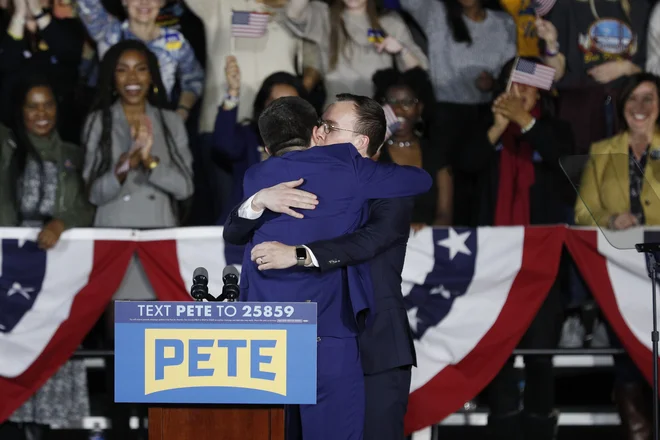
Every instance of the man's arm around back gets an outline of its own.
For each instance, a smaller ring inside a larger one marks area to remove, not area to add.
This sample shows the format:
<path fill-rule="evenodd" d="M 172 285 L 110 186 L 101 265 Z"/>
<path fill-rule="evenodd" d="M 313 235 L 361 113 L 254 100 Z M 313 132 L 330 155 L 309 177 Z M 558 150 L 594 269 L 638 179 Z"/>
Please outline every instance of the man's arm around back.
<path fill-rule="evenodd" d="M 395 198 L 391 199 L 379 199 L 371 201 L 368 220 L 362 227 L 352 233 L 331 239 L 313 242 L 306 245 L 314 256 L 321 271 L 331 270 L 336 268 L 359 264 L 370 260 L 388 249 L 400 240 L 404 242 L 408 239 L 410 221 L 413 202 L 413 198 Z"/>

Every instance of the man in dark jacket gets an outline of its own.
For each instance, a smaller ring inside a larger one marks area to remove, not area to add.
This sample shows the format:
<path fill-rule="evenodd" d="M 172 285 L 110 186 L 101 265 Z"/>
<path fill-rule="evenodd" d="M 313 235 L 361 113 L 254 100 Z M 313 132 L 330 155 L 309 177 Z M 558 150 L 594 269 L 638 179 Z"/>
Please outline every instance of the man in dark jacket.
<path fill-rule="evenodd" d="M 329 271 L 369 261 L 374 291 L 375 313 L 370 325 L 359 334 L 360 352 L 365 378 L 366 406 L 364 440 L 401 440 L 404 436 L 403 420 L 407 407 L 411 376 L 411 368 L 415 363 L 415 351 L 401 291 L 401 276 L 409 233 L 412 198 L 371 200 L 369 207 L 369 219 L 363 227 L 352 233 L 332 239 L 305 244 L 306 254 L 305 265 L 312 270 Z M 295 188 L 301 181 L 283 183 L 260 191 L 235 208 L 225 223 L 224 238 L 232 244 L 244 244 L 248 242 L 254 230 L 259 227 L 261 214 L 266 210 L 300 217 L 291 208 L 307 209 L 315 196 Z M 289 268 L 297 265 L 299 247 L 272 242 L 256 245 L 251 253 L 252 261 L 259 265 L 260 270 Z M 363 153 L 372 157 L 377 151 L 377 147 Z M 324 120 L 335 120 L 325 112 Z M 337 141 L 328 139 L 332 144 Z"/>

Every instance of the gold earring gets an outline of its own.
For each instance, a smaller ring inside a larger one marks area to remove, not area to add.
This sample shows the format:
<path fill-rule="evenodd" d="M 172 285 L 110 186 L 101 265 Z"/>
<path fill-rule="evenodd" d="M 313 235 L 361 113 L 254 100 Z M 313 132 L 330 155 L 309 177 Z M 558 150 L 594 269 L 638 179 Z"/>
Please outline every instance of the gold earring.
<path fill-rule="evenodd" d="M 155 84 L 153 87 L 153 92 L 154 94 L 158 94 L 159 89 L 158 88 Z"/>

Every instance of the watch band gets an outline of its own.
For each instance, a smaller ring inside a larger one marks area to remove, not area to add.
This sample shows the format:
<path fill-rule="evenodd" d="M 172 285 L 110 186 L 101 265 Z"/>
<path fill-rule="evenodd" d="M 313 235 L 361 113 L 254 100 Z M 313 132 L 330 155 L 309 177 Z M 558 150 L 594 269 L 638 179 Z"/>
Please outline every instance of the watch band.
<path fill-rule="evenodd" d="M 307 254 L 307 249 L 303 246 L 296 246 L 295 250 L 296 252 L 296 265 L 299 266 L 304 266 L 308 255 Z"/>

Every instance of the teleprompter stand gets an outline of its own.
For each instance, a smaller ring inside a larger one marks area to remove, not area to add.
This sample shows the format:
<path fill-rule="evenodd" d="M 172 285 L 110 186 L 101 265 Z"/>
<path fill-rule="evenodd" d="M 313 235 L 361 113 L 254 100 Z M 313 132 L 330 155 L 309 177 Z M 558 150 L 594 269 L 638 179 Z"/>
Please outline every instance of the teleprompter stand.
<path fill-rule="evenodd" d="M 652 341 L 652 347 L 653 359 L 656 360 L 653 364 L 653 436 L 654 440 L 658 440 L 659 433 L 658 432 L 658 374 L 658 344 L 659 337 L 657 325 L 657 301 L 656 296 L 657 274 L 657 270 L 660 266 L 660 243 L 641 243 L 634 245 L 637 251 L 646 255 L 648 270 L 652 286 L 652 304 L 653 328 L 651 337 Z"/>
<path fill-rule="evenodd" d="M 639 212 L 626 212 L 622 207 L 631 207 L 631 194 L 639 197 L 642 206 L 660 206 L 660 200 L 653 187 L 644 175 L 645 173 L 636 162 L 631 163 L 629 154 L 612 153 L 608 154 L 594 154 L 578 156 L 568 156 L 560 159 L 560 166 L 571 182 L 578 195 L 575 211 L 578 226 L 597 225 L 602 234 L 612 247 L 622 250 L 634 249 L 645 255 L 648 274 L 651 280 L 652 328 L 651 336 L 653 367 L 653 439 L 658 440 L 658 343 L 659 337 L 657 325 L 657 274 L 660 267 L 660 242 L 651 240 L 644 242 L 647 237 L 644 233 L 634 233 L 634 228 L 643 225 L 642 217 Z M 626 228 L 617 228 L 616 219 L 621 215 L 635 218 L 634 226 Z M 641 185 L 631 184 L 631 171 L 641 177 Z"/>

